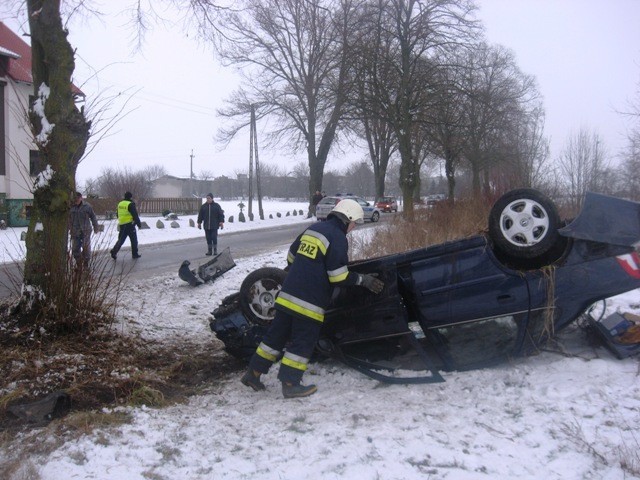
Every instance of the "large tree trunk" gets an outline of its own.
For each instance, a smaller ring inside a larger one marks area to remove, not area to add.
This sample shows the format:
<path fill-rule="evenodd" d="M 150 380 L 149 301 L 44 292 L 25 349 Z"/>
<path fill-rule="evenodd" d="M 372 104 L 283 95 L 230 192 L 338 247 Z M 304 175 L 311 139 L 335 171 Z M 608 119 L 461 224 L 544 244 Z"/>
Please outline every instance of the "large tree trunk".
<path fill-rule="evenodd" d="M 50 303 L 63 299 L 68 289 L 65 283 L 67 264 L 67 225 L 70 203 L 75 186 L 75 175 L 78 164 L 85 150 L 89 136 L 90 123 L 75 105 L 71 80 L 74 69 L 74 53 L 67 39 L 67 33 L 63 27 L 60 15 L 60 0 L 28 0 L 27 4 L 32 46 L 32 70 L 36 100 L 30 111 L 30 119 L 35 140 L 45 171 L 38 176 L 34 184 L 34 203 L 26 240 L 27 253 L 24 276 L 24 282 L 43 292 Z"/>
<path fill-rule="evenodd" d="M 414 217 L 414 196 L 417 183 L 417 179 L 419 175 L 419 167 L 414 158 L 410 135 L 406 135 L 398 131 L 398 147 L 401 159 L 399 184 L 403 194 L 403 215 L 408 221 L 413 221 Z"/>

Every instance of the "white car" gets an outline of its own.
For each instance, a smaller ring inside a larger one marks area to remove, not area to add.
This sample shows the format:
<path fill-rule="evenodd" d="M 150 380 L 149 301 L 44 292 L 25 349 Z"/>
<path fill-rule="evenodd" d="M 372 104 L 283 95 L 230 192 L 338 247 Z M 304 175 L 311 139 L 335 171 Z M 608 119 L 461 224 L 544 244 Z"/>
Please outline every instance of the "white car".
<path fill-rule="evenodd" d="M 373 222 L 377 222 L 380 217 L 380 210 L 369 202 L 359 197 L 351 195 L 337 195 L 335 196 L 326 196 L 317 204 L 316 211 L 316 218 L 323 221 L 326 220 L 327 216 L 339 201 L 346 199 L 352 199 L 358 202 L 364 210 L 364 219 Z"/>

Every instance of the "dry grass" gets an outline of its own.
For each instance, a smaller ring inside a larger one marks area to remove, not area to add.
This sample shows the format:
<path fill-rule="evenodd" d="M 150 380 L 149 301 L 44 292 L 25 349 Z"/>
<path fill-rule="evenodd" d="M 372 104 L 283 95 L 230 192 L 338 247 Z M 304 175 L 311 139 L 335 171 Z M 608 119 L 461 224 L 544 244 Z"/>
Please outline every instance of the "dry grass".
<path fill-rule="evenodd" d="M 66 291 L 63 297 L 30 310 L 24 295 L 19 296 L 21 271 L 10 278 L 15 299 L 0 305 L 0 447 L 18 432 L 27 433 L 33 424 L 17 418 L 8 411 L 11 406 L 26 404 L 44 398 L 52 392 L 63 391 L 71 397 L 71 413 L 57 422 L 60 428 L 70 432 L 83 432 L 102 425 L 105 417 L 94 413 L 105 407 L 142 404 L 159 407 L 181 400 L 228 372 L 241 368 L 240 362 L 228 356 L 216 358 L 209 349 L 198 345 L 169 346 L 120 335 L 114 327 L 115 313 L 121 292 L 127 282 L 128 271 L 116 270 L 123 264 L 114 262 L 105 252 L 93 255 L 89 266 L 79 271 L 71 259 L 68 265 L 68 277 L 64 283 Z M 0 478 L 8 478 L 1 474 L 4 466 L 0 465 Z M 109 250 L 103 245 L 100 250 Z"/>
<path fill-rule="evenodd" d="M 374 236 L 365 240 L 353 240 L 351 248 L 354 253 L 353 260 L 387 255 L 407 251 L 466 237 L 483 232 L 488 228 L 487 220 L 491 205 L 484 201 L 461 200 L 453 204 L 446 202 L 441 202 L 430 208 L 419 209 L 414 212 L 414 221 L 410 222 L 402 215 L 397 215 L 389 225 L 377 228 Z"/>

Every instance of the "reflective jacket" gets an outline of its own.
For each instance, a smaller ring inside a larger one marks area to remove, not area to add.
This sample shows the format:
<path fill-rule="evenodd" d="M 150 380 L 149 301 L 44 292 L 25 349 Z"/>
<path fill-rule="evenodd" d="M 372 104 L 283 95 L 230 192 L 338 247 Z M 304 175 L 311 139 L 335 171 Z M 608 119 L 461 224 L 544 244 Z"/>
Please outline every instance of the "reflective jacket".
<path fill-rule="evenodd" d="M 338 218 L 331 216 L 326 221 L 315 223 L 302 233 L 292 244 L 289 250 L 287 260 L 290 266 L 281 291 L 276 300 L 276 308 L 294 315 L 312 319 L 320 322 L 324 321 L 324 313 L 330 302 L 332 291 L 335 286 L 355 285 L 360 275 L 348 271 L 348 242 L 346 236 L 347 226 Z"/>
<path fill-rule="evenodd" d="M 135 223 L 140 229 L 141 223 L 136 208 L 135 203 L 129 200 L 121 200 L 117 206 L 118 220 L 119 225 L 122 225 L 130 223 Z"/>

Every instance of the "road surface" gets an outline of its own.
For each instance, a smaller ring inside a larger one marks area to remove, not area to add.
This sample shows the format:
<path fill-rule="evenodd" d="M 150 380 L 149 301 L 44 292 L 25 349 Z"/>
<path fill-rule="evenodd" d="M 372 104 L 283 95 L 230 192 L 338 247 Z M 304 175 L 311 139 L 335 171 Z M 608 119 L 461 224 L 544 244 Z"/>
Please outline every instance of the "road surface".
<path fill-rule="evenodd" d="M 202 237 L 163 243 L 140 245 L 139 252 L 143 257 L 138 260 L 132 260 L 129 247 L 125 245 L 120 251 L 116 262 L 116 271 L 126 272 L 133 279 L 141 279 L 169 273 L 177 273 L 180 266 L 184 260 L 189 260 L 194 268 L 212 258 L 204 255 L 206 244 L 203 232 Z M 266 252 L 280 248 L 287 248 L 296 236 L 314 221 L 310 220 L 293 224 L 231 233 L 220 232 L 218 239 L 218 252 L 229 246 L 234 260 Z M 22 279 L 20 266 L 16 263 L 0 264 L 0 300 L 4 300 L 12 294 L 19 292 Z M 385 223 L 389 219 L 391 214 L 386 214 L 381 217 L 381 222 Z M 369 228 L 377 224 L 367 223 L 357 228 Z M 284 267 L 285 259 L 284 255 L 282 261 Z"/>

